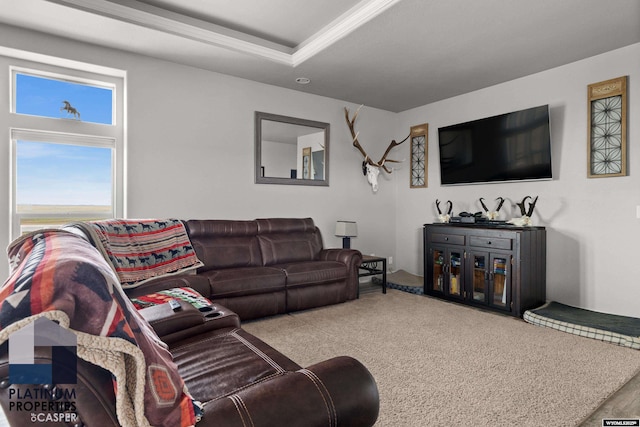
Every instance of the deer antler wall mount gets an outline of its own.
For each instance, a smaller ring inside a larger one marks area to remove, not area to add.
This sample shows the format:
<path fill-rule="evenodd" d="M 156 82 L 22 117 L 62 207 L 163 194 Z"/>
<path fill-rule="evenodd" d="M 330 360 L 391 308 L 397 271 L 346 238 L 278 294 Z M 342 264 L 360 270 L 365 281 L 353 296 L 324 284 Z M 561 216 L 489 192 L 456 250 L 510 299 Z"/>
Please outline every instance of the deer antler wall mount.
<path fill-rule="evenodd" d="M 353 146 L 358 149 L 364 158 L 362 165 L 363 174 L 367 176 L 367 180 L 371 184 L 373 192 L 376 192 L 378 188 L 378 184 L 377 179 L 381 169 L 390 174 L 392 173 L 392 169 L 387 167 L 386 163 L 398 163 L 402 161 L 388 159 L 387 157 L 392 149 L 406 141 L 409 137 L 409 135 L 403 140 L 399 142 L 392 140 L 380 160 L 376 162 L 368 156 L 366 152 L 358 140 L 358 134 L 355 130 L 355 122 L 362 105 L 356 111 L 351 118 L 349 116 L 349 109 L 345 106 L 345 118 L 353 139 Z"/>

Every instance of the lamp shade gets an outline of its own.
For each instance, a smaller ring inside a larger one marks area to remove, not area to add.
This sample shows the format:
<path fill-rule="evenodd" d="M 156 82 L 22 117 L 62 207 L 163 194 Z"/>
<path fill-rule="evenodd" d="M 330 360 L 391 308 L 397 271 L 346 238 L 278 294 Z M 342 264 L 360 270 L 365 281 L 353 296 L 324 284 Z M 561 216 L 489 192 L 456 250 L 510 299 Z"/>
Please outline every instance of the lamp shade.
<path fill-rule="evenodd" d="M 337 221 L 336 224 L 335 235 L 342 237 L 357 237 L 357 225 L 355 221 Z"/>

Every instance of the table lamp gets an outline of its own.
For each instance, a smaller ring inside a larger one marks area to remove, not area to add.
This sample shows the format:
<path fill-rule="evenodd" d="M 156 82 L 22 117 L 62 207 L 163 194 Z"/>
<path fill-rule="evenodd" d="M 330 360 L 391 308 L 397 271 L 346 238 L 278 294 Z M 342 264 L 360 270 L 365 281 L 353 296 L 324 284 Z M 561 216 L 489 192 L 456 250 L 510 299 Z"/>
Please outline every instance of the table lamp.
<path fill-rule="evenodd" d="M 350 248 L 350 237 L 357 237 L 357 225 L 355 221 L 340 221 L 342 220 L 336 222 L 335 235 L 339 237 L 343 237 L 343 248 L 348 249 Z"/>

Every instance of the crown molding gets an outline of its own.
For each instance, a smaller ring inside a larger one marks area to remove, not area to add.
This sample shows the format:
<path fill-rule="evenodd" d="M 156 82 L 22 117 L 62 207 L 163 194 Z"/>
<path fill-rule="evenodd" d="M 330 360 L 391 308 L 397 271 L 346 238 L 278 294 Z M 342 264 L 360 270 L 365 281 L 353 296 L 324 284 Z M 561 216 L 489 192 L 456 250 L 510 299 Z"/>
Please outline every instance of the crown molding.
<path fill-rule="evenodd" d="M 143 27 L 262 58 L 291 67 L 296 67 L 382 13 L 401 0 L 364 0 L 359 3 L 293 49 L 286 46 L 244 33 L 133 0 L 45 0 L 49 2 L 125 22 Z"/>
<path fill-rule="evenodd" d="M 296 47 L 292 57 L 293 67 L 299 65 L 333 44 L 384 12 L 402 0 L 363 0 L 319 31 Z"/>

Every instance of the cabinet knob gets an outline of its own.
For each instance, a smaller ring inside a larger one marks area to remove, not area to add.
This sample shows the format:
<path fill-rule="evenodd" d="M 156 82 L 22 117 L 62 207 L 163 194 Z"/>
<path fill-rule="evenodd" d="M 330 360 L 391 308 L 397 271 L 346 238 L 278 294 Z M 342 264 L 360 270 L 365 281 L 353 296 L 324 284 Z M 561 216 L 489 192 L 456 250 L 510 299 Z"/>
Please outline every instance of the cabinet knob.
<path fill-rule="evenodd" d="M 444 240 L 447 241 L 450 239 L 447 237 L 445 237 Z"/>
<path fill-rule="evenodd" d="M 490 245 L 493 243 L 491 241 L 487 241 L 487 244 Z"/>

